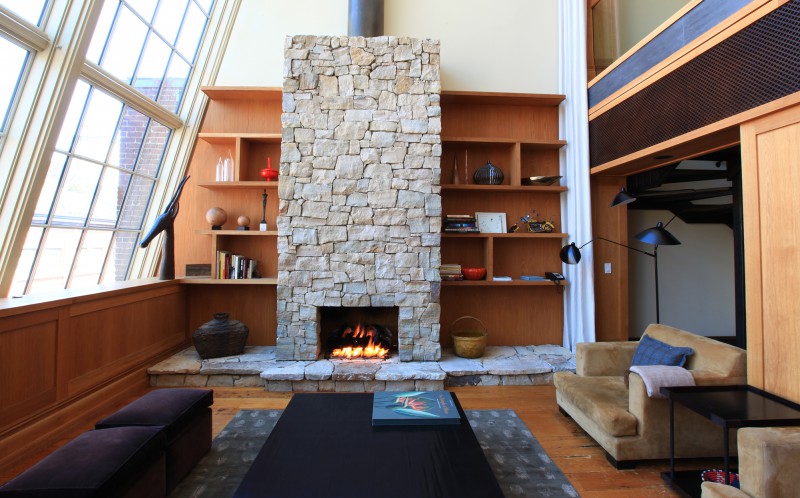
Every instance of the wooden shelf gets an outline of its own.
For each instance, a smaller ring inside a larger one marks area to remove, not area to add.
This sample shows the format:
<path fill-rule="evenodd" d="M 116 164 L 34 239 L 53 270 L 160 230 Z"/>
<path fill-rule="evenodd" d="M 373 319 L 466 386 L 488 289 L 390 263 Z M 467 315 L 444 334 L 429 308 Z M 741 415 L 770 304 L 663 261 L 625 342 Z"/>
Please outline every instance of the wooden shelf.
<path fill-rule="evenodd" d="M 505 145 L 512 146 L 519 144 L 526 149 L 531 148 L 554 149 L 559 149 L 567 144 L 565 140 L 554 139 L 550 140 L 546 139 L 512 140 L 493 137 L 463 137 L 457 136 L 451 137 L 443 136 L 441 139 L 442 143 L 456 143 L 472 145 Z"/>
<path fill-rule="evenodd" d="M 519 192 L 523 193 L 540 192 L 551 192 L 558 193 L 567 191 L 569 189 L 564 186 L 544 186 L 488 185 L 460 184 L 441 184 L 442 190 L 448 190 L 470 192 Z"/>
<path fill-rule="evenodd" d="M 518 239 L 531 238 L 560 239 L 568 238 L 568 234 L 556 232 L 550 233 L 533 233 L 529 232 L 515 233 L 462 233 L 442 232 L 442 236 L 446 238 L 471 238 L 494 239 L 498 238 L 509 239 L 520 238 Z"/>
<path fill-rule="evenodd" d="M 232 181 L 230 182 L 207 182 L 197 183 L 198 187 L 209 189 L 254 189 L 252 188 L 261 189 L 277 189 L 278 185 L 278 181 Z"/>
<path fill-rule="evenodd" d="M 566 99 L 565 95 L 557 94 L 530 94 L 486 92 L 452 91 L 441 91 L 441 103 L 446 104 L 491 105 L 512 105 L 516 106 L 531 105 L 547 107 L 550 106 L 557 106 Z"/>
<path fill-rule="evenodd" d="M 207 229 L 203 230 L 196 230 L 195 233 L 201 235 L 214 235 L 237 236 L 277 236 L 278 232 L 269 230 L 265 231 L 253 230 L 216 230 Z"/>
<path fill-rule="evenodd" d="M 278 87 L 236 87 L 214 86 L 204 86 L 200 89 L 210 98 L 216 100 L 282 100 L 282 88 Z"/>
<path fill-rule="evenodd" d="M 183 277 L 179 280 L 183 283 L 194 285 L 277 285 L 277 278 L 275 277 L 256 278 L 248 279 L 216 279 L 205 277 Z"/>
<path fill-rule="evenodd" d="M 280 143 L 282 138 L 281 133 L 251 133 L 205 132 L 198 133 L 198 138 L 212 144 L 233 144 L 238 139 L 247 140 L 255 142 L 272 143 Z"/>
<path fill-rule="evenodd" d="M 477 281 L 467 280 L 461 281 L 442 281 L 441 284 L 446 287 L 456 287 L 463 286 L 467 287 L 472 286 L 556 286 L 556 284 L 549 280 L 539 281 L 511 280 L 513 281 L 499 281 L 479 280 Z M 567 285 L 567 280 L 562 280 L 560 285 Z"/>

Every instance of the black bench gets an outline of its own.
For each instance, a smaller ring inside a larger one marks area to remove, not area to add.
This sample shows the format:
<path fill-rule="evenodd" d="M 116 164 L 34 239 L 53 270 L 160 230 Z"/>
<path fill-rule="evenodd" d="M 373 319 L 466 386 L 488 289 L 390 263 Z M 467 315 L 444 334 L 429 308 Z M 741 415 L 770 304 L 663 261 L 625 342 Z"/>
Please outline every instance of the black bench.
<path fill-rule="evenodd" d="M 167 438 L 161 426 L 148 427 L 123 427 L 85 432 L 48 456 L 0 488 L 0 498 L 18 497 L 57 498 L 99 498 L 104 497 L 141 498 L 165 497 L 166 493 L 166 470 L 164 448 Z"/>
<path fill-rule="evenodd" d="M 211 445 L 211 413 L 210 406 L 213 401 L 213 391 L 202 389 L 167 388 L 151 391 L 96 424 L 96 429 L 104 429 L 127 426 L 163 426 L 166 434 L 166 494 L 170 493 L 208 451 Z"/>

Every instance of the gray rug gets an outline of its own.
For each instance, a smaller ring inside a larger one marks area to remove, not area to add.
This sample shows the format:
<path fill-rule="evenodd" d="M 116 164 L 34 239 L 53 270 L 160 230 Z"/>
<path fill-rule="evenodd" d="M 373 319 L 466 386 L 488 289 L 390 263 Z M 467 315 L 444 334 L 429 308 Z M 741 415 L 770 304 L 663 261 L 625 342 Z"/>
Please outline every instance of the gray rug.
<path fill-rule="evenodd" d="M 466 410 L 466 414 L 495 475 L 504 493 L 507 498 L 554 497 L 579 497 L 578 493 L 548 456 L 535 438 L 513 410 Z M 193 470 L 169 497 L 196 497 L 219 498 L 232 496 L 281 415 L 282 410 L 241 410 L 214 440 L 210 452 Z"/>

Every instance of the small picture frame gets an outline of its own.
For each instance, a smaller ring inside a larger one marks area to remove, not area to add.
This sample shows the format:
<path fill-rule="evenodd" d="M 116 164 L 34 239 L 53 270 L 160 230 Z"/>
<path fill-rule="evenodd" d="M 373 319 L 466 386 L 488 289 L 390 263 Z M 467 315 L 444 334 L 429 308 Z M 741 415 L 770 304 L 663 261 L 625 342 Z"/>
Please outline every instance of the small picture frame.
<path fill-rule="evenodd" d="M 475 216 L 480 233 L 506 233 L 507 229 L 506 213 L 490 212 L 476 212 Z"/>

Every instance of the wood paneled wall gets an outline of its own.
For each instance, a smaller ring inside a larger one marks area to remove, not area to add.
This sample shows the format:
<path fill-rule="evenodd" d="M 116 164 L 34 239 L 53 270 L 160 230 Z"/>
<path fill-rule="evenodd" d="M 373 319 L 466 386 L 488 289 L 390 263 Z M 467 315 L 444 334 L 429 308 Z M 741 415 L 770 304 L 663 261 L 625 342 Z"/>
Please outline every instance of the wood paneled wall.
<path fill-rule="evenodd" d="M 0 299 L 0 457 L 0 469 L 12 464 L 18 458 L 51 444 L 62 430 L 85 423 L 87 418 L 127 398 L 136 390 L 145 390 L 148 381 L 145 368 L 187 344 L 186 290 L 178 281 L 159 282 L 154 280 L 143 283 L 123 283 L 110 290 L 87 294 L 71 293 L 63 299 L 48 301 Z"/>
<path fill-rule="evenodd" d="M 596 341 L 625 341 L 632 335 L 629 330 L 628 273 L 628 264 L 629 250 L 603 240 L 597 240 L 592 243 L 594 258 L 595 317 Z M 593 237 L 601 237 L 627 245 L 627 206 L 609 207 L 612 199 L 626 183 L 625 177 L 610 176 L 606 177 L 595 176 L 591 178 L 592 224 Z M 603 268 L 606 262 L 611 263 L 611 274 L 606 274 Z M 587 241 L 576 241 L 578 245 Z"/>
<path fill-rule="evenodd" d="M 745 280 L 748 363 L 748 382 L 752 385 L 787 398 L 800 403 L 800 315 L 796 301 L 800 291 L 800 197 L 798 191 L 800 176 L 797 160 L 800 149 L 800 104 L 745 124 L 741 128 L 742 150 L 743 203 L 745 234 Z"/>

